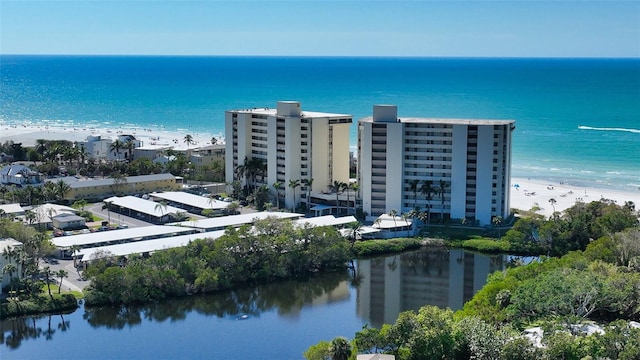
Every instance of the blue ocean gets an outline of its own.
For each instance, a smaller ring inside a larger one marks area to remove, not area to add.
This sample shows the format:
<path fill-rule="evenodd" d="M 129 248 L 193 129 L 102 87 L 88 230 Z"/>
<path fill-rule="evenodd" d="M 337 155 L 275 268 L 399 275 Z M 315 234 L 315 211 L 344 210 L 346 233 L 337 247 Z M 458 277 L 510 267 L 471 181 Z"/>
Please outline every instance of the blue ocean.
<path fill-rule="evenodd" d="M 45 124 L 84 127 L 162 128 L 169 130 L 217 135 L 224 134 L 224 110 L 256 107 L 274 107 L 278 100 L 301 100 L 303 110 L 353 114 L 354 120 L 371 115 L 373 104 L 397 104 L 399 116 L 495 119 L 516 119 L 513 148 L 513 175 L 586 186 L 605 187 L 637 191 L 640 187 L 640 59 L 487 59 L 465 58 L 365 58 L 333 57 L 193 57 L 95 56 L 34 56 L 0 55 L 0 124 Z M 352 146 L 356 143 L 356 123 L 351 130 Z"/>

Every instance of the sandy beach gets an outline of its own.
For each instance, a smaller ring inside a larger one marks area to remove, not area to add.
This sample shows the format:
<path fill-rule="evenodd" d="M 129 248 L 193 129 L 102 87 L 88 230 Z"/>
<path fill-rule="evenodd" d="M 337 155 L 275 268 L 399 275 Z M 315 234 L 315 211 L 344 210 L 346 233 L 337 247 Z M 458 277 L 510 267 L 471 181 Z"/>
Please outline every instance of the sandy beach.
<path fill-rule="evenodd" d="M 612 200 L 618 205 L 622 205 L 627 201 L 633 201 L 637 206 L 640 205 L 640 190 L 625 192 L 601 188 L 578 187 L 569 185 L 548 182 L 536 181 L 520 178 L 511 178 L 511 208 L 522 210 L 531 210 L 535 205 L 541 209 L 536 212 L 547 217 L 551 216 L 554 211 L 562 211 L 574 205 L 579 201 L 587 203 L 592 201 L 596 201 L 602 198 Z M 555 199 L 555 204 L 550 203 L 550 199 Z"/>
<path fill-rule="evenodd" d="M 154 129 L 133 128 L 129 129 L 122 128 L 118 129 L 92 128 L 43 126 L 23 125 L 7 125 L 3 124 L 0 128 L 0 144 L 10 140 L 17 143 L 21 143 L 26 147 L 33 147 L 38 139 L 80 141 L 86 141 L 88 136 L 101 136 L 104 138 L 115 138 L 119 135 L 133 135 L 139 140 L 143 141 L 143 146 L 155 145 L 158 146 L 171 146 L 177 150 L 189 148 L 194 148 L 211 145 L 211 140 L 214 135 L 217 139 L 217 143 L 223 143 L 223 139 L 220 138 L 220 134 L 188 133 L 192 136 L 194 142 L 188 146 L 184 141 L 185 133 L 174 131 L 166 131 Z"/>
<path fill-rule="evenodd" d="M 511 209 L 530 210 L 535 206 L 541 208 L 537 212 L 547 217 L 551 216 L 554 211 L 562 211 L 574 205 L 577 201 L 588 202 L 595 201 L 603 198 L 612 200 L 621 205 L 627 201 L 631 201 L 640 206 L 640 189 L 631 189 L 626 192 L 603 188 L 596 188 L 580 187 L 539 180 L 530 180 L 522 178 L 512 178 L 510 191 L 511 197 Z M 25 146 L 34 146 L 37 139 L 54 139 L 74 141 L 85 141 L 87 136 L 98 135 L 109 138 L 114 138 L 119 135 L 130 134 L 143 141 L 145 146 L 172 146 L 176 149 L 186 149 L 187 145 L 184 141 L 185 133 L 136 128 L 132 129 L 69 128 L 45 126 L 19 125 L 1 125 L 0 130 L 0 142 L 4 142 L 9 140 L 21 143 Z M 212 134 L 192 133 L 191 135 L 196 143 L 189 145 L 191 149 L 211 144 L 211 138 L 216 135 Z M 553 205 L 548 201 L 552 198 L 556 200 Z M 218 143 L 222 143 L 223 139 L 218 138 Z"/>

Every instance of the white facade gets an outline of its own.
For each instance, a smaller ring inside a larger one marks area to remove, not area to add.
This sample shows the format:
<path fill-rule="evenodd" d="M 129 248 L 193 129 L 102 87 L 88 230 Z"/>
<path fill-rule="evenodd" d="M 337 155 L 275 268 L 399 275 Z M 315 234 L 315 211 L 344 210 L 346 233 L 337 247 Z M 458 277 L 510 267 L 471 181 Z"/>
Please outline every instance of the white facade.
<path fill-rule="evenodd" d="M 43 184 L 42 180 L 39 173 L 23 165 L 17 164 L 11 164 L 13 165 L 8 165 L 0 169 L 0 184 L 4 185 L 33 186 L 39 186 Z"/>
<path fill-rule="evenodd" d="M 511 133 L 515 126 L 515 120 L 434 119 L 428 118 L 398 118 L 396 105 L 375 105 L 372 117 L 359 120 L 358 133 L 358 174 L 361 192 L 363 210 L 372 218 L 395 209 L 399 213 L 405 213 L 417 207 L 422 211 L 430 213 L 433 220 L 443 218 L 476 220 L 480 225 L 489 225 L 494 216 L 508 217 L 509 213 L 509 198 L 511 155 Z"/>
<path fill-rule="evenodd" d="M 254 159 L 259 159 L 267 166 L 263 176 L 256 177 L 254 186 L 267 185 L 271 193 L 275 195 L 273 183 L 278 182 L 282 184 L 279 190 L 280 196 L 284 198 L 284 203 L 287 208 L 292 208 L 301 202 L 306 202 L 307 189 L 302 180 L 313 180 L 311 192 L 322 192 L 335 181 L 349 182 L 349 131 L 352 120 L 352 115 L 302 111 L 299 102 L 289 101 L 279 101 L 276 109 L 261 108 L 227 111 L 225 117 L 226 156 L 225 161 L 226 181 L 230 183 L 235 180 L 240 180 L 244 186 L 252 180 L 245 177 L 239 178 L 235 172 L 237 168 Z M 289 181 L 300 180 L 301 186 L 294 188 L 289 187 Z"/>
<path fill-rule="evenodd" d="M 81 146 L 87 154 L 89 158 L 100 160 L 123 160 L 129 158 L 129 150 L 126 145 L 129 140 L 133 143 L 132 156 L 136 155 L 134 150 L 144 145 L 142 141 L 138 140 L 132 135 L 121 134 L 114 138 L 104 138 L 99 135 L 94 135 L 88 136 L 85 142 L 80 142 L 78 146 Z M 116 139 L 122 142 L 124 146 L 120 149 L 118 154 L 117 154 L 110 150 L 112 144 Z"/>

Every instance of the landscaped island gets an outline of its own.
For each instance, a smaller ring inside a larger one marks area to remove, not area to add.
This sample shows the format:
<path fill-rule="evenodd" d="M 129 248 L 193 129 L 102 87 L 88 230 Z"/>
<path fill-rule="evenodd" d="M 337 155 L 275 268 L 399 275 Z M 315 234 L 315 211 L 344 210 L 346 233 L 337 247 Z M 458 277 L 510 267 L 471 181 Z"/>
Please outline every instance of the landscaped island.
<path fill-rule="evenodd" d="M 117 258 L 105 254 L 94 261 L 86 272 L 92 283 L 85 291 L 86 305 L 113 304 L 127 304 L 160 300 L 168 298 L 224 290 L 240 284 L 259 283 L 284 279 L 307 277 L 322 271 L 328 272 L 343 269 L 351 258 L 348 241 L 336 230 L 330 227 L 294 227 L 291 222 L 274 219 L 257 221 L 253 228 L 247 225 L 237 229 L 230 229 L 221 237 L 215 240 L 204 239 L 193 241 L 185 247 L 156 252 L 152 257 L 129 256 L 125 266 L 119 266 Z"/>

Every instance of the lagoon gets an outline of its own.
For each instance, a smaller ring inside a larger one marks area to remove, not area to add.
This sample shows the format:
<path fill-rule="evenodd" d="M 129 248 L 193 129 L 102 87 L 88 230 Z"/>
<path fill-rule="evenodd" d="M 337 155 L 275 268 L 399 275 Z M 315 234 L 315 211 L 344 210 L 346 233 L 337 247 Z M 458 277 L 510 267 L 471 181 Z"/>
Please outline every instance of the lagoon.
<path fill-rule="evenodd" d="M 339 273 L 322 275 L 305 281 L 290 281 L 244 288 L 213 294 L 129 307 L 80 308 L 71 314 L 30 317 L 1 321 L 0 356 L 3 360 L 28 358 L 49 359 L 75 357 L 86 359 L 112 359 L 117 358 L 148 359 L 205 358 L 232 359 L 301 359 L 303 353 L 310 345 L 339 336 L 351 338 L 364 324 L 379 327 L 384 323 L 394 323 L 400 311 L 415 310 L 426 304 L 459 309 L 485 284 L 487 275 L 505 267 L 506 256 L 489 256 L 458 250 L 423 249 L 398 255 L 356 261 L 354 269 Z"/>

